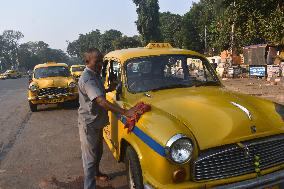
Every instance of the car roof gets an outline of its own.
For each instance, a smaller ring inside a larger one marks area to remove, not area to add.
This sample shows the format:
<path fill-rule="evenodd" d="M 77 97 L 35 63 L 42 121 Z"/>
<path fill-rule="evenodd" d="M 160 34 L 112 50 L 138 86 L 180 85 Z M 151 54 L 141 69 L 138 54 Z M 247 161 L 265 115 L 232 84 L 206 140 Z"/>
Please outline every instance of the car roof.
<path fill-rule="evenodd" d="M 48 63 L 39 64 L 34 67 L 34 69 L 40 68 L 43 67 L 58 66 L 62 66 L 67 67 L 69 66 L 65 63 L 61 63 L 51 62 L 46 62 Z"/>
<path fill-rule="evenodd" d="M 184 49 L 174 48 L 168 43 L 150 43 L 145 47 L 131 48 L 119 50 L 112 51 L 105 55 L 104 59 L 106 60 L 111 59 L 116 59 L 121 62 L 120 63 L 124 64 L 126 60 L 134 58 L 151 56 L 164 55 L 179 55 L 177 54 L 191 55 L 204 57 L 203 55 L 197 52 L 189 50 Z"/>

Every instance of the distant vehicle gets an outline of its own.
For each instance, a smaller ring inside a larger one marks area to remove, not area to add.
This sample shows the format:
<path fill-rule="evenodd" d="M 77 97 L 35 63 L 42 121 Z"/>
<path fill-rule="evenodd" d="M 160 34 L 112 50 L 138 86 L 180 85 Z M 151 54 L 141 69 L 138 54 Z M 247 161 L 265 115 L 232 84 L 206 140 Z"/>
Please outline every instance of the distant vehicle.
<path fill-rule="evenodd" d="M 22 77 L 22 75 L 19 71 L 15 70 L 8 70 L 2 74 L 0 74 L 0 79 L 14 79 Z"/>
<path fill-rule="evenodd" d="M 3 72 L 1 75 L 0 73 L 0 80 L 4 80 L 7 79 L 7 74 L 6 76 Z"/>
<path fill-rule="evenodd" d="M 74 79 L 71 75 L 67 64 L 63 63 L 49 62 L 48 63 L 40 64 L 36 65 L 34 69 L 33 74 L 30 81 L 28 93 L 28 99 L 30 108 L 32 112 L 37 111 L 37 105 L 44 104 L 53 104 L 66 103 L 70 104 L 78 102 L 78 90 L 77 85 Z"/>
<path fill-rule="evenodd" d="M 85 68 L 85 65 L 72 65 L 70 68 L 71 75 L 77 80 L 78 80 Z"/>

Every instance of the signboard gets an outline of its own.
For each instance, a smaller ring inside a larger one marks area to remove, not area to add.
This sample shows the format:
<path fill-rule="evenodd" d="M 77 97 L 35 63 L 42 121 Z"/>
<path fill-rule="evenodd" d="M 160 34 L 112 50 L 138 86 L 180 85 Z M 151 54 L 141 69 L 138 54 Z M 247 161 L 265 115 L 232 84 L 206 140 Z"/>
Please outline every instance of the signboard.
<path fill-rule="evenodd" d="M 279 66 L 275 65 L 267 65 L 267 73 L 268 77 L 279 77 L 280 75 L 280 70 Z"/>
<path fill-rule="evenodd" d="M 279 68 L 280 66 L 281 75 L 280 76 L 284 77 L 284 62 L 281 62 Z"/>
<path fill-rule="evenodd" d="M 250 65 L 249 68 L 249 74 L 250 76 L 265 77 L 266 75 L 266 66 L 254 65 Z"/>

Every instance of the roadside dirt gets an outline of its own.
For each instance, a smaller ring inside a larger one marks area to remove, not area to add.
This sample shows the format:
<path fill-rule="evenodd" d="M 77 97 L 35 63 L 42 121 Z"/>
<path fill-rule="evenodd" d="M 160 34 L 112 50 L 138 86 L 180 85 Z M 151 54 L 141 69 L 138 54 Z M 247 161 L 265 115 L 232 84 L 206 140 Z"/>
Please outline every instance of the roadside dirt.
<path fill-rule="evenodd" d="M 223 80 L 222 82 L 226 87 L 227 89 L 241 93 L 252 95 L 252 96 L 256 96 L 274 101 L 279 103 L 284 104 L 284 79 L 281 81 L 277 83 L 272 81 L 272 82 L 268 81 L 264 79 L 248 78 L 242 78 L 240 79 L 231 79 Z"/>

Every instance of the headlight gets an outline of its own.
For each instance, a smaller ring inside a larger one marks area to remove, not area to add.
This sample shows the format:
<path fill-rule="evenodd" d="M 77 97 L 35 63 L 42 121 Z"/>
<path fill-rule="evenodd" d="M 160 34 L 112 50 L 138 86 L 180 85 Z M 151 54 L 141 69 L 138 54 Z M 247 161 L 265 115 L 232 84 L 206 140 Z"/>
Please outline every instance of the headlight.
<path fill-rule="evenodd" d="M 36 92 L 38 89 L 39 88 L 36 84 L 32 83 L 29 85 L 29 89 L 33 92 Z"/>
<path fill-rule="evenodd" d="M 275 104 L 275 108 L 276 112 L 280 115 L 283 121 L 284 121 L 284 105 L 279 104 L 277 103 L 273 103 Z"/>
<path fill-rule="evenodd" d="M 75 88 L 76 87 L 76 83 L 72 82 L 69 84 L 69 88 Z"/>
<path fill-rule="evenodd" d="M 180 134 L 178 134 L 174 136 L 167 142 L 166 146 L 166 155 L 169 160 L 173 162 L 178 164 L 182 164 L 186 163 L 191 159 L 193 151 L 193 145 L 191 140 L 184 135 Z"/>

